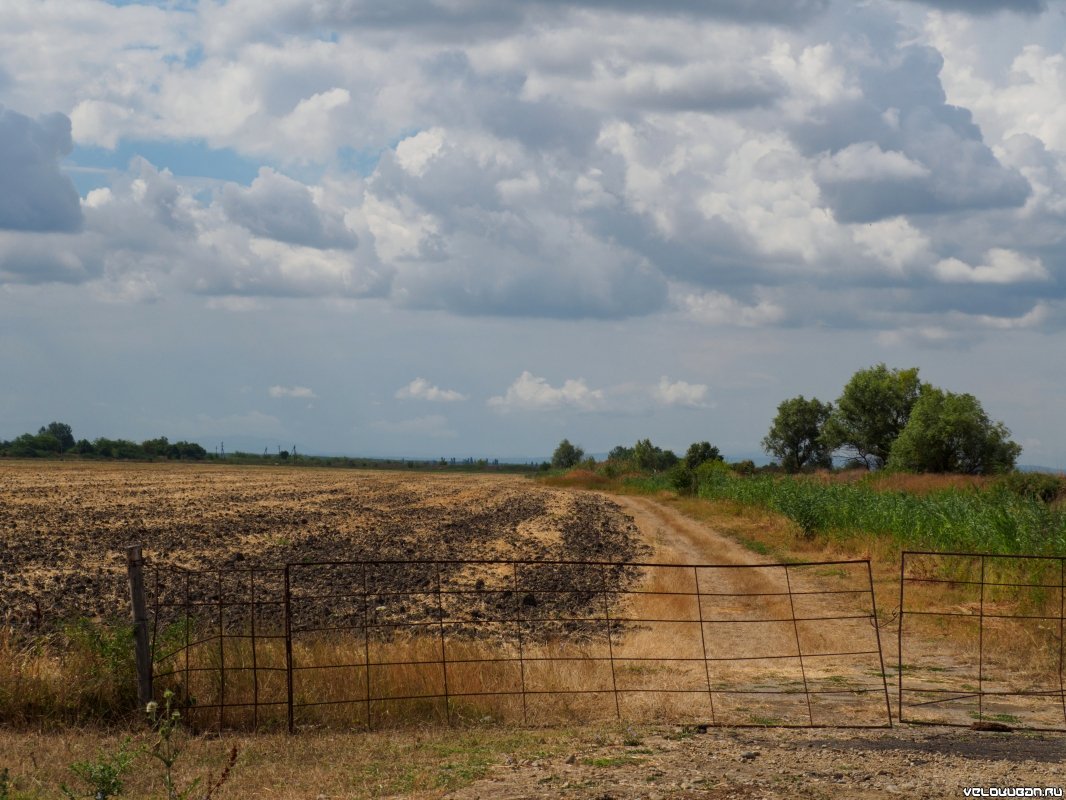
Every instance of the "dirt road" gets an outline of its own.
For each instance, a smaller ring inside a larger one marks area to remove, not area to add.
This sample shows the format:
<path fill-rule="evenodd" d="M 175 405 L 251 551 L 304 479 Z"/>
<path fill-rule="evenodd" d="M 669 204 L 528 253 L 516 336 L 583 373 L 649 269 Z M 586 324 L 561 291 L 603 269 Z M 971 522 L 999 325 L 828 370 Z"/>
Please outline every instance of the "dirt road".
<path fill-rule="evenodd" d="M 956 728 L 897 726 L 889 730 L 742 728 L 694 726 L 625 728 L 614 741 L 594 743 L 563 758 L 500 764 L 490 777 L 449 796 L 466 800 L 510 800 L 556 797 L 608 800 L 671 798 L 827 798 L 964 797 L 964 789 L 1027 787 L 1066 789 L 1066 737 L 1061 735 L 970 731 Z M 651 498 L 612 497 L 635 521 L 645 541 L 654 548 L 653 561 L 698 564 L 763 564 L 768 560 Z M 764 591 L 769 579 L 760 570 L 736 579 L 733 591 Z"/>

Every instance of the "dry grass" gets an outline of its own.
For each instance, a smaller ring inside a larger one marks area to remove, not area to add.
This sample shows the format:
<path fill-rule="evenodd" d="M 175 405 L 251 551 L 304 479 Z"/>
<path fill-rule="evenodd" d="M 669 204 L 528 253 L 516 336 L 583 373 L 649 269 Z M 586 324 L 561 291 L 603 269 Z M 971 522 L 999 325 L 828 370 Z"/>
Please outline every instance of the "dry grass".
<path fill-rule="evenodd" d="M 532 729 L 486 726 L 464 729 L 436 726 L 374 733 L 311 731 L 294 738 L 286 734 L 233 734 L 189 737 L 177 767 L 177 782 L 184 786 L 197 777 L 218 776 L 232 746 L 238 747 L 239 757 L 230 778 L 215 796 L 217 800 L 256 798 L 299 800 L 325 797 L 361 799 L 413 794 L 435 798 L 483 777 L 493 766 L 509 760 L 520 762 L 555 756 L 582 748 L 582 741 L 616 741 L 624 735 L 617 724 L 598 727 Z M 146 742 L 144 730 L 133 728 L 107 733 L 94 729 L 69 729 L 61 733 L 14 732 L 0 729 L 0 767 L 10 769 L 14 799 L 34 800 L 57 797 L 60 783 L 73 784 L 69 763 L 96 758 L 100 751 L 114 752 L 126 736 L 133 735 L 138 743 Z M 148 758 L 141 756 L 127 781 L 124 797 L 143 798 L 164 796 L 158 775 Z"/>
<path fill-rule="evenodd" d="M 130 717 L 136 701 L 135 675 L 132 652 L 132 639 L 126 629 L 84 624 L 68 626 L 65 632 L 30 641 L 16 638 L 9 629 L 0 629 L 0 724 L 19 726 L 32 725 L 50 727 L 94 722 L 113 723 Z"/>
<path fill-rule="evenodd" d="M 897 491 L 920 495 L 952 489 L 957 490 L 982 489 L 990 487 L 997 479 L 993 477 L 955 474 L 916 474 L 885 471 L 873 472 L 863 469 L 851 469 L 832 472 L 824 470 L 819 470 L 805 478 L 826 485 L 866 481 L 877 491 Z"/>

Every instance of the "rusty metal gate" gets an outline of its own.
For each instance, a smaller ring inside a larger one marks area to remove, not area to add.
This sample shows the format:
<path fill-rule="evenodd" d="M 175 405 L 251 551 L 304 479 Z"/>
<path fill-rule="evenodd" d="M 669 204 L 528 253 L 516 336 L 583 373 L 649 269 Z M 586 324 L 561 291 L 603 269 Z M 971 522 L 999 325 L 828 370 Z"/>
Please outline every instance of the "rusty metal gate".
<path fill-rule="evenodd" d="M 146 574 L 155 696 L 170 688 L 190 723 L 200 728 L 301 728 L 314 725 L 377 728 L 428 720 L 452 723 L 502 720 L 533 724 L 602 717 L 741 725 L 886 727 L 892 724 L 868 560 L 743 566 L 599 562 L 447 559 L 443 560 L 290 563 L 276 568 L 230 566 L 209 572 L 150 565 Z"/>
<path fill-rule="evenodd" d="M 1064 688 L 1064 610 L 1066 603 L 1066 558 L 1033 556 L 905 551 L 901 558 L 898 681 L 900 722 L 985 727 L 1022 727 L 1037 730 L 1066 730 L 1066 692 Z M 952 653 L 929 644 L 938 641 L 952 641 Z"/>

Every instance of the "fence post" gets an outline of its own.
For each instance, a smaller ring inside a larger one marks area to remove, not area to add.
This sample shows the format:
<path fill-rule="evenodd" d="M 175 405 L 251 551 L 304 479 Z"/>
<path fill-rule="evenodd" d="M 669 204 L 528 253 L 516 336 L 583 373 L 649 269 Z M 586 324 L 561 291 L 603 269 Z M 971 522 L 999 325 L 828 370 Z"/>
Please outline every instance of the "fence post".
<path fill-rule="evenodd" d="M 142 708 L 153 699 L 152 670 L 153 672 L 148 633 L 148 618 L 144 584 L 143 568 L 144 562 L 141 545 L 132 545 L 127 548 L 127 563 L 133 621 L 138 689 L 138 700 Z"/>

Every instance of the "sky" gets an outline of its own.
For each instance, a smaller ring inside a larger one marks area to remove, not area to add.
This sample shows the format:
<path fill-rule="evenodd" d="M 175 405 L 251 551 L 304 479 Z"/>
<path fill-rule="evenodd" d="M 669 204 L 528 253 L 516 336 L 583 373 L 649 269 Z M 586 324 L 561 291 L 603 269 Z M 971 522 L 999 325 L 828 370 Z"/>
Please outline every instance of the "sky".
<path fill-rule="evenodd" d="M 798 395 L 834 401 L 853 372 L 877 364 L 920 368 L 921 378 L 950 391 L 973 393 L 1025 448 L 1020 462 L 1066 468 L 1066 5 L 1028 0 L 315 0 L 2 0 L 0 27 L 0 440 L 61 420 L 79 437 L 184 438 L 213 447 L 406 457 L 544 458 L 564 436 L 594 453 L 644 438 L 677 451 L 707 439 L 732 458 L 756 456 L 780 401 Z"/>

